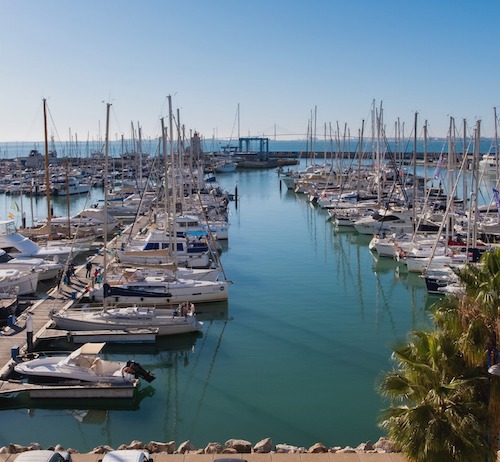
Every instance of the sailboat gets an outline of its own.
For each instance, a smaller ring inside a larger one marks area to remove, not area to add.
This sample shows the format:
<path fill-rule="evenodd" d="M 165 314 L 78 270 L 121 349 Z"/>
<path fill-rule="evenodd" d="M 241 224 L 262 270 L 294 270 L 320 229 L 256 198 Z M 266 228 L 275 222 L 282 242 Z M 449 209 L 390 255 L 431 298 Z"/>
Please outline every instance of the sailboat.
<path fill-rule="evenodd" d="M 145 328 L 153 330 L 159 336 L 180 334 L 201 331 L 203 323 L 197 320 L 194 305 L 188 300 L 184 299 L 184 303 L 177 309 L 160 309 L 152 307 L 131 306 L 123 307 L 114 307 L 110 306 L 111 301 L 107 289 L 109 285 L 107 281 L 107 252 L 104 251 L 104 269 L 102 289 L 102 295 L 103 307 L 97 310 L 79 309 L 64 309 L 52 314 L 52 318 L 58 328 L 69 330 L 94 330 L 98 329 L 115 330 L 125 330 Z M 107 167 L 109 136 L 109 119 L 110 103 L 107 107 L 106 140 L 106 171 Z M 106 217 L 107 200 L 105 196 L 104 208 Z M 105 231 L 105 246 L 107 239 L 107 235 Z M 127 302 L 130 306 L 130 299 L 127 298 Z M 207 281 L 196 281 L 206 283 Z"/>

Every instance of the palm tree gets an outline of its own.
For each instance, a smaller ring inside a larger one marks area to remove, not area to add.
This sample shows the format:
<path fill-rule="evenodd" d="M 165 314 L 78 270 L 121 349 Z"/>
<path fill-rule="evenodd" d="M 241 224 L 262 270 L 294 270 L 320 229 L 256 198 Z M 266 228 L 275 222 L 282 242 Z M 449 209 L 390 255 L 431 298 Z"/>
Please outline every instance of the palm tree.
<path fill-rule="evenodd" d="M 391 406 L 382 412 L 380 425 L 397 444 L 410 461 L 440 462 L 485 460 L 486 455 L 492 457 L 493 453 L 487 443 L 485 436 L 487 432 L 486 423 L 487 408 L 479 394 L 487 388 L 486 379 L 480 368 L 467 366 L 460 352 L 454 337 L 446 332 L 436 330 L 432 332 L 413 331 L 408 342 L 394 346 L 393 358 L 395 362 L 395 369 L 385 374 L 379 383 L 379 392 L 391 401 Z"/>
<path fill-rule="evenodd" d="M 486 371 L 492 365 L 498 363 L 498 350 L 500 338 L 500 247 L 482 254 L 479 265 L 466 264 L 463 268 L 455 270 L 465 291 L 464 297 L 458 298 L 446 298 L 442 303 L 438 305 L 434 315 L 435 324 L 443 329 L 454 332 L 458 339 L 459 347 L 467 362 L 471 365 L 482 367 Z M 499 446 L 500 424 L 500 377 L 494 376 L 489 377 L 490 385 L 486 399 L 488 406 L 488 421 L 492 447 L 495 453 Z"/>

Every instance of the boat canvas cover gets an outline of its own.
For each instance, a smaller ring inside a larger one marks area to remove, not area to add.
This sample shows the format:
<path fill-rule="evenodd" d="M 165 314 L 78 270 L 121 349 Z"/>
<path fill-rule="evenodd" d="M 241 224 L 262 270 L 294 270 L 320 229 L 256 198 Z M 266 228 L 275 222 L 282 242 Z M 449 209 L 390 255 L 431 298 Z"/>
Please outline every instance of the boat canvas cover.
<path fill-rule="evenodd" d="M 77 357 L 83 355 L 97 355 L 107 343 L 103 342 L 101 343 L 87 343 L 83 345 L 79 348 L 70 354 L 64 361 L 68 362 Z"/>
<path fill-rule="evenodd" d="M 102 343 L 87 343 L 82 346 L 79 350 L 79 354 L 88 355 L 96 355 L 100 353 L 100 352 L 106 344 L 105 342 L 100 342 Z M 75 353 L 78 351 L 76 349 Z"/>

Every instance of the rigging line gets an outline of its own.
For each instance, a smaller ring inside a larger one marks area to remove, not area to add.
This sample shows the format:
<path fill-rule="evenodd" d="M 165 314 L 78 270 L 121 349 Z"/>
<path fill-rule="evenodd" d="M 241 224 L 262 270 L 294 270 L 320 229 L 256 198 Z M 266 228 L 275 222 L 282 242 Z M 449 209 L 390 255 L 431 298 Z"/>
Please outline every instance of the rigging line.
<path fill-rule="evenodd" d="M 210 229 L 208 213 L 204 210 L 200 192 L 199 184 L 196 181 L 196 190 L 195 194 L 199 202 L 200 208 L 203 214 L 207 228 L 207 237 L 210 243 L 209 247 L 208 245 L 210 255 L 222 273 L 224 278 L 228 282 L 232 282 L 227 279 L 226 274 L 216 248 L 216 241 Z M 191 177 L 191 181 L 194 183 L 195 178 L 192 169 L 191 161 L 188 164 L 188 170 Z"/>
<path fill-rule="evenodd" d="M 141 194 L 141 199 L 139 202 L 136 214 L 135 215 L 133 223 L 137 223 L 141 214 L 142 208 L 148 189 L 148 185 L 150 185 L 150 179 L 153 174 L 155 169 L 153 168 L 159 157 L 155 157 L 145 184 L 144 189 Z M 128 235 L 126 242 L 127 246 L 132 241 L 133 237 L 133 226 L 132 226 Z M 153 210 L 149 210 L 149 215 L 148 220 L 151 224 L 151 217 L 153 213 Z"/>

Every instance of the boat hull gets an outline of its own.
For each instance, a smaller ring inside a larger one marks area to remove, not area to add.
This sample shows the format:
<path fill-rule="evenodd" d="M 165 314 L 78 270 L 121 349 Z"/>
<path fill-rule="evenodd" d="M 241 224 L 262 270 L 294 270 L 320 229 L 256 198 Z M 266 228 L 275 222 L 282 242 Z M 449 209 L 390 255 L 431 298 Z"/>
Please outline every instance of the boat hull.
<path fill-rule="evenodd" d="M 118 330 L 144 328 L 156 329 L 156 336 L 162 336 L 175 335 L 196 332 L 202 330 L 202 323 L 198 322 L 195 316 L 181 316 L 177 315 L 171 310 L 154 309 L 150 310 L 140 310 L 132 308 L 118 308 L 100 312 L 69 310 L 53 314 L 52 318 L 59 329 L 74 331 L 107 330 Z"/>

